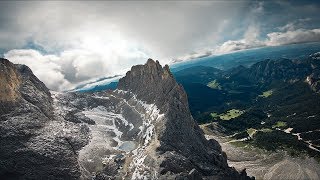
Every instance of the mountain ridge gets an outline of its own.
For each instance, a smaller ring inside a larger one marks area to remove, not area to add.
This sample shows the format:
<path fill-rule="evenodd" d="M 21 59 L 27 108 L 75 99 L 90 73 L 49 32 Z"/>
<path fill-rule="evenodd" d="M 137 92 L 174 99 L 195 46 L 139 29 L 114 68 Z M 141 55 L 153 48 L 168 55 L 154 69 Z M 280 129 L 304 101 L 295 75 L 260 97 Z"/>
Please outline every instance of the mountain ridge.
<path fill-rule="evenodd" d="M 10 67 L 14 67 L 21 78 L 21 83 L 17 89 L 21 96 L 16 103 L 10 103 L 8 111 L 2 111 L 0 124 L 1 144 L 5 144 L 0 149 L 1 154 L 0 159 L 6 163 L 0 165 L 0 175 L 1 179 L 14 178 L 31 178 L 40 179 L 46 177 L 50 179 L 87 179 L 130 178 L 135 179 L 152 178 L 167 179 L 178 178 L 197 179 L 201 178 L 208 179 L 214 178 L 219 179 L 229 178 L 236 179 L 249 179 L 244 171 L 240 174 L 235 169 L 228 166 L 225 155 L 218 143 L 213 140 L 207 141 L 202 131 L 193 119 L 189 110 L 187 96 L 182 86 L 176 82 L 167 65 L 163 67 L 156 61 L 149 59 L 145 65 L 134 66 L 120 82 L 117 90 L 92 93 L 64 93 L 50 92 L 40 80 L 36 78 L 27 66 L 10 64 Z M 1 106 L 7 106 L 6 102 L 0 101 Z"/>

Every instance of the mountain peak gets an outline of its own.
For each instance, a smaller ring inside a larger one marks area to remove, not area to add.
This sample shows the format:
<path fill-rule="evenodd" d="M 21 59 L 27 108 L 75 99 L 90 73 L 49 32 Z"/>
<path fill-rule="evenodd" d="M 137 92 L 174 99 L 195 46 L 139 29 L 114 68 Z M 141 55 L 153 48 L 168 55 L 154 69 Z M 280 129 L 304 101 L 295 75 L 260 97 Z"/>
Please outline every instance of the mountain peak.
<path fill-rule="evenodd" d="M 149 58 L 146 63 L 147 64 L 149 65 L 158 64 L 160 65 L 158 60 L 154 61 L 153 59 Z"/>
<path fill-rule="evenodd" d="M 160 65 L 159 61 L 155 61 L 151 59 L 148 59 L 145 65 L 137 65 L 132 67 L 131 70 L 126 73 L 126 76 L 120 79 L 118 85 L 118 89 L 129 91 L 136 94 L 140 98 L 145 101 L 149 103 L 153 103 L 158 100 L 162 97 L 177 85 L 177 84 L 167 65 L 163 67 Z"/>
<path fill-rule="evenodd" d="M 223 153 L 220 146 L 215 140 L 206 140 L 202 131 L 192 117 L 189 108 L 187 95 L 182 86 L 178 84 L 171 73 L 168 65 L 162 67 L 157 60 L 148 59 L 146 64 L 142 65 L 133 66 L 126 76 L 119 80 L 118 89 L 128 91 L 135 94 L 137 98 L 149 104 L 154 104 L 166 118 L 155 124 L 155 129 L 159 143 L 157 150 L 164 158 L 160 166 L 162 170 L 159 173 L 163 175 L 169 172 L 176 174 L 180 173 L 182 177 L 190 172 L 194 169 L 201 174 L 207 176 L 220 176 L 239 178 L 239 174 L 234 170 L 228 167 L 227 160 L 224 151 Z"/>

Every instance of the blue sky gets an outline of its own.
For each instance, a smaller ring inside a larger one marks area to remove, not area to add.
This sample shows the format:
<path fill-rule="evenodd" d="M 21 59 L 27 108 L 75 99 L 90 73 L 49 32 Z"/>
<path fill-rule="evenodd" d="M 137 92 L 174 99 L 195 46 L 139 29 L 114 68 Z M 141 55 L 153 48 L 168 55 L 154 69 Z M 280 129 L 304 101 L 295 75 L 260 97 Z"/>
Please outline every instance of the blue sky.
<path fill-rule="evenodd" d="M 132 2 L 100 1 L 92 2 L 76 1 L 52 1 L 48 2 L 34 1 L 0 1 L 0 53 L 13 62 L 27 64 L 34 72 L 50 89 L 57 90 L 71 89 L 77 85 L 102 77 L 122 74 L 135 64 L 144 63 L 150 57 L 159 60 L 162 64 L 177 61 L 187 60 L 201 56 L 227 53 L 238 50 L 267 46 L 276 46 L 286 44 L 320 41 L 320 4 L 316 1 L 288 1 L 281 0 L 277 1 L 176 1 L 136 1 Z"/>

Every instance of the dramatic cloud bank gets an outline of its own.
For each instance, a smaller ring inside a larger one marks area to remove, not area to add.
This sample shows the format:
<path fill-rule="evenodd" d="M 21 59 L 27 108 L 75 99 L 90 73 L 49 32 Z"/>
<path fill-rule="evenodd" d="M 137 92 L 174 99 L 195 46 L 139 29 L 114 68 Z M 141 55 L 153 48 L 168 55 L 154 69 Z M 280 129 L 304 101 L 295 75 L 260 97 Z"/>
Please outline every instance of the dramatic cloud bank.
<path fill-rule="evenodd" d="M 210 56 L 211 55 L 216 55 L 229 53 L 235 51 L 261 47 L 268 46 L 276 46 L 292 44 L 301 43 L 316 42 L 320 42 L 320 29 L 310 29 L 312 30 L 304 29 L 294 29 L 288 26 L 284 29 L 288 30 L 286 31 L 272 32 L 267 34 L 267 38 L 263 40 L 259 39 L 258 40 L 259 34 L 257 30 L 250 26 L 248 30 L 245 34 L 244 38 L 237 40 L 229 40 L 219 45 L 214 49 L 207 49 L 200 51 L 191 53 L 180 57 L 173 60 L 173 63 L 187 60 Z"/>
<path fill-rule="evenodd" d="M 9 50 L 25 46 L 30 42 L 42 47 L 45 51 L 55 53 L 67 49 L 79 48 L 79 43 L 86 41 L 91 41 L 87 46 L 99 47 L 94 43 L 98 39 L 103 44 L 110 44 L 110 47 L 122 40 L 135 45 L 146 53 L 152 53 L 152 58 L 162 59 L 166 59 L 191 52 L 195 49 L 210 45 L 214 45 L 215 42 L 221 38 L 221 32 L 229 31 L 227 25 L 235 23 L 237 16 L 241 16 L 245 13 L 244 9 L 251 3 L 243 1 L 229 3 L 220 1 L 214 2 L 184 2 L 180 1 L 172 2 L 165 2 L 157 1 L 153 2 L 145 1 L 136 2 L 124 1 L 119 2 L 115 1 L 110 1 L 106 2 L 100 1 L 93 2 L 79 1 L 75 2 L 71 1 L 54 1 L 40 2 L 42 1 L 29 2 L 17 1 L 9 3 L 0 1 L 0 22 L 2 25 L 0 29 L 0 48 Z M 106 53 L 110 52 L 109 48 L 104 50 Z"/>
<path fill-rule="evenodd" d="M 28 49 L 20 49 L 18 50 L 11 50 L 3 55 L 4 57 L 15 63 L 28 65 L 33 71 L 36 76 L 47 85 L 49 89 L 59 91 L 72 89 L 80 83 L 103 77 L 112 76 L 116 74 L 123 74 L 133 65 L 144 62 L 147 58 L 147 56 L 141 52 L 137 51 L 132 52 L 132 54 L 123 54 L 120 52 L 114 51 L 113 55 L 106 54 L 102 52 L 101 53 L 82 50 L 76 50 L 64 51 L 59 55 L 43 55 L 36 50 Z"/>
<path fill-rule="evenodd" d="M 294 1 L 204 1 L 199 2 L 187 1 L 157 1 L 153 2 L 145 1 L 134 2 L 126 1 L 99 1 L 95 2 L 77 1 L 18 1 L 10 2 L 0 1 L 0 52 L 6 58 L 16 63 L 22 63 L 30 66 L 34 72 L 50 89 L 60 91 L 70 89 L 80 84 L 93 81 L 98 78 L 122 74 L 133 65 L 144 63 L 148 57 L 159 60 L 162 64 L 208 56 L 257 47 L 320 41 L 319 35 L 320 19 L 318 15 L 320 8 L 319 3 Z"/>
<path fill-rule="evenodd" d="M 21 64 L 25 64 L 29 66 L 34 72 L 34 74 L 50 88 L 57 90 L 63 89 L 67 88 L 70 84 L 65 78 L 63 74 L 62 73 L 62 69 L 61 65 L 58 64 L 59 60 L 59 58 L 55 56 L 50 55 L 46 56 L 41 55 L 38 51 L 32 50 L 12 50 L 5 54 L 5 58 L 9 59 L 14 63 Z"/>
<path fill-rule="evenodd" d="M 227 41 L 225 42 L 214 51 L 214 53 L 218 54 L 222 53 L 226 53 L 234 51 L 260 47 L 265 46 L 275 46 L 291 44 L 299 43 L 316 42 L 320 41 L 320 29 L 304 30 L 306 29 L 298 29 L 296 30 L 291 30 L 284 32 L 275 32 L 269 33 L 267 34 L 268 38 L 262 41 L 257 39 L 253 39 L 249 40 L 246 38 L 234 41 Z"/>
<path fill-rule="evenodd" d="M 266 40 L 266 45 L 273 46 L 289 44 L 298 43 L 313 42 L 320 41 L 320 29 L 313 29 L 309 30 L 303 29 L 299 29 L 295 30 L 291 30 L 284 32 L 274 32 L 267 34 L 268 38 L 267 42 Z"/>

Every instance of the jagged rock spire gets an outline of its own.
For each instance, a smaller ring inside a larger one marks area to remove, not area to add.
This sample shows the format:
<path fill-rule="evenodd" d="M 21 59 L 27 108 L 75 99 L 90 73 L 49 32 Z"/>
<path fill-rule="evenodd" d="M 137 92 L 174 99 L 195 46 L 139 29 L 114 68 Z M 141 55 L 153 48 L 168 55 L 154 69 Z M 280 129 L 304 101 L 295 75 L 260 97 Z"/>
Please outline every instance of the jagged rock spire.
<path fill-rule="evenodd" d="M 240 178 L 239 173 L 235 170 L 228 167 L 226 155 L 221 149 L 220 145 L 215 140 L 206 140 L 202 131 L 192 117 L 190 112 L 186 93 L 181 85 L 178 84 L 171 73 L 168 64 L 163 67 L 156 60 L 148 59 L 147 64 L 134 66 L 125 74 L 127 75 L 119 80 L 118 89 L 129 91 L 137 95 L 138 98 L 149 103 L 153 103 L 165 114 L 166 118 L 163 122 L 158 123 L 156 129 L 160 146 L 157 148 L 158 152 L 164 156 L 163 161 L 160 165 L 162 169 L 161 174 L 165 174 L 169 172 L 176 174 L 178 173 L 182 176 L 189 176 L 188 173 L 195 170 L 202 175 L 207 176 Z"/>

